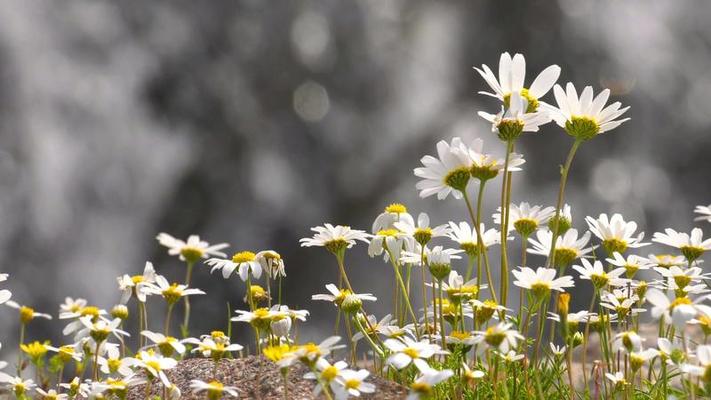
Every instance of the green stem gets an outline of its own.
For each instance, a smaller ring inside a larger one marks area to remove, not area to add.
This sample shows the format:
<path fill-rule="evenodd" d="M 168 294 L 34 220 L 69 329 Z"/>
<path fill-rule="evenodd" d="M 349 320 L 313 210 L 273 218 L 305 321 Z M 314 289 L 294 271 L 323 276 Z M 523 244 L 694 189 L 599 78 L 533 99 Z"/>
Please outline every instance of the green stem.
<path fill-rule="evenodd" d="M 414 324 L 417 339 L 419 340 L 420 336 L 419 329 L 419 325 L 417 317 L 414 311 L 409 298 L 407 295 L 407 291 L 402 277 L 399 270 L 398 264 L 395 260 L 392 253 L 385 244 L 385 249 L 393 266 L 397 282 L 404 297 L 404 301 L 408 311 L 410 314 Z"/>
<path fill-rule="evenodd" d="M 493 301 L 498 304 L 497 296 L 495 290 L 493 286 L 493 281 L 490 267 L 488 258 L 488 254 L 483 244 L 483 241 L 478 220 L 475 216 L 467 192 L 463 190 L 464 199 L 474 226 L 477 237 L 477 242 L 479 249 L 479 253 L 483 255 L 486 272 L 489 285 L 489 289 L 491 292 Z M 482 186 L 485 184 L 482 182 Z M 479 190 L 483 190 L 483 188 Z"/>
<path fill-rule="evenodd" d="M 190 304 L 189 296 L 184 296 L 184 318 L 183 323 L 181 327 L 181 333 L 184 339 L 189 336 L 189 322 L 191 309 Z M 192 274 L 194 266 L 194 262 L 187 262 L 187 268 L 185 282 L 186 287 L 190 287 L 192 279 Z"/>
<path fill-rule="evenodd" d="M 23 354 L 21 348 L 18 348 L 19 352 L 18 352 L 17 375 L 18 377 L 22 378 L 22 374 Z M 19 341 L 20 345 L 24 344 L 25 336 L 26 324 L 21 322 L 20 327 L 20 337 Z"/>
<path fill-rule="evenodd" d="M 164 329 L 164 334 L 165 336 L 169 336 L 170 329 L 170 325 L 171 317 L 174 305 L 173 303 L 169 303 L 167 308 L 167 312 L 165 320 Z M 188 295 L 184 297 L 187 299 Z"/>
<path fill-rule="evenodd" d="M 555 265 L 554 259 L 555 251 L 555 245 L 559 232 L 559 228 L 560 224 L 558 220 L 560 215 L 560 212 L 563 206 L 564 200 L 564 193 L 570 168 L 572 164 L 575 155 L 579 147 L 583 141 L 577 138 L 571 147 L 564 166 L 561 170 L 561 177 L 557 201 L 556 210 L 554 218 L 555 223 L 553 227 L 553 232 L 550 245 L 550 252 L 548 258 L 548 267 L 551 268 Z"/>
<path fill-rule="evenodd" d="M 444 321 L 443 310 L 443 296 L 442 279 L 438 280 L 438 284 L 440 303 L 440 312 L 439 316 L 440 320 L 441 338 L 442 342 L 442 349 L 445 350 L 447 349 L 446 344 L 446 337 Z"/>
<path fill-rule="evenodd" d="M 510 203 L 508 196 L 510 193 L 510 186 L 511 174 L 509 171 L 509 163 L 514 144 L 513 140 L 508 140 L 507 144 L 502 185 L 501 198 L 501 254 L 500 277 L 500 288 L 499 292 L 501 296 L 501 305 L 506 306 L 507 302 L 508 288 L 508 266 L 507 247 L 508 225 L 508 215 Z"/>

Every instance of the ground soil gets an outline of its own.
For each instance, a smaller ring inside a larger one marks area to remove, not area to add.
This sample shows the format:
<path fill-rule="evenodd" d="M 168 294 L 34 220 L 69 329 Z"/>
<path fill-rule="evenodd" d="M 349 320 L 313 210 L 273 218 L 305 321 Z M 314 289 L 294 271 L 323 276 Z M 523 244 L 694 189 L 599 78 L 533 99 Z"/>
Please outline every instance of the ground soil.
<path fill-rule="evenodd" d="M 166 371 L 171 382 L 178 386 L 182 393 L 181 399 L 191 400 L 206 399 L 205 395 L 198 396 L 193 394 L 190 388 L 190 380 L 197 379 L 208 382 L 215 378 L 223 384 L 236 387 L 239 393 L 239 399 L 283 399 L 283 392 L 284 388 L 282 376 L 273 363 L 263 357 L 250 356 L 245 358 L 233 359 L 222 359 L 219 364 L 216 377 L 213 377 L 214 363 L 211 359 L 195 358 L 180 361 L 176 368 Z M 297 364 L 291 367 L 288 377 L 288 399 L 313 399 L 312 391 L 316 382 L 302 378 L 309 371 L 301 364 Z M 371 375 L 367 380 L 377 386 L 376 393 L 369 395 L 362 394 L 361 399 L 383 400 L 404 399 L 407 394 L 407 389 L 402 386 L 379 377 Z M 145 400 L 145 385 L 132 388 L 126 400 Z M 152 395 L 160 395 L 163 387 L 160 383 L 153 384 Z"/>

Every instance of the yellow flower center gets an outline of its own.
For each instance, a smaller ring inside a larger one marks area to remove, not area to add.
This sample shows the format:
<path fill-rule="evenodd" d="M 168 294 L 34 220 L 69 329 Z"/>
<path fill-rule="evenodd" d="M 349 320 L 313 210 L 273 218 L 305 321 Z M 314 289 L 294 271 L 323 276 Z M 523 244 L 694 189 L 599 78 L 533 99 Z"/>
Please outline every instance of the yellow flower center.
<path fill-rule="evenodd" d="M 32 308 L 24 306 L 22 306 L 19 311 L 21 323 L 26 324 L 33 320 L 35 312 Z"/>
<path fill-rule="evenodd" d="M 407 212 L 407 210 L 406 206 L 400 203 L 392 203 L 386 207 L 384 211 L 388 213 L 402 214 Z"/>
<path fill-rule="evenodd" d="M 470 178 L 470 171 L 468 167 L 461 167 L 451 171 L 444 177 L 443 182 L 446 185 L 452 188 L 463 192 L 467 185 Z"/>
<path fill-rule="evenodd" d="M 142 275 L 136 275 L 131 277 L 131 281 L 132 281 L 134 285 L 144 282 L 145 279 L 144 278 Z"/>
<path fill-rule="evenodd" d="M 377 234 L 378 236 L 389 237 L 396 237 L 400 232 L 396 229 L 391 229 L 386 229 L 378 231 Z"/>
<path fill-rule="evenodd" d="M 327 366 L 322 372 L 322 377 L 328 382 L 333 381 L 331 380 L 335 379 L 338 374 L 338 369 L 334 366 Z"/>
<path fill-rule="evenodd" d="M 361 381 L 356 379 L 348 379 L 350 380 L 346 380 L 345 385 L 346 389 L 357 389 L 360 387 L 361 383 Z"/>
<path fill-rule="evenodd" d="M 672 310 L 676 307 L 680 305 L 689 305 L 693 304 L 691 300 L 687 297 L 680 297 L 678 298 L 677 298 L 670 304 L 669 309 Z"/>
<path fill-rule="evenodd" d="M 100 311 L 98 307 L 92 306 L 89 306 L 85 307 L 79 311 L 82 316 L 87 316 L 98 317 L 100 313 Z"/>
<path fill-rule="evenodd" d="M 255 261 L 256 257 L 255 253 L 249 251 L 242 251 L 237 253 L 233 255 L 232 261 L 237 264 L 238 264 Z"/>
<path fill-rule="evenodd" d="M 175 304 L 181 298 L 183 294 L 183 290 L 182 290 L 177 283 L 173 283 L 166 289 L 162 291 L 162 295 L 166 301 L 170 304 Z"/>
<path fill-rule="evenodd" d="M 404 349 L 403 348 L 402 353 L 414 359 L 419 357 L 419 352 L 417 349 L 410 347 L 408 347 Z"/>
<path fill-rule="evenodd" d="M 427 383 L 423 382 L 415 382 L 410 385 L 412 391 L 421 394 L 425 395 L 429 395 L 432 394 L 433 390 L 432 391 L 432 386 Z"/>
<path fill-rule="evenodd" d="M 521 97 L 527 101 L 527 106 L 526 113 L 533 113 L 538 109 L 539 103 L 538 99 L 530 94 L 529 89 L 525 88 L 522 88 L 519 93 Z M 504 95 L 504 104 L 507 109 L 510 107 L 510 103 L 511 93 Z"/>
<path fill-rule="evenodd" d="M 201 259 L 204 255 L 204 250 L 200 248 L 192 246 L 184 246 L 180 251 L 181 254 L 186 261 L 193 263 Z"/>
<path fill-rule="evenodd" d="M 600 127 L 596 120 L 588 116 L 572 116 L 570 120 L 566 121 L 565 129 L 568 134 L 580 140 L 587 140 L 591 139 L 599 133 Z"/>

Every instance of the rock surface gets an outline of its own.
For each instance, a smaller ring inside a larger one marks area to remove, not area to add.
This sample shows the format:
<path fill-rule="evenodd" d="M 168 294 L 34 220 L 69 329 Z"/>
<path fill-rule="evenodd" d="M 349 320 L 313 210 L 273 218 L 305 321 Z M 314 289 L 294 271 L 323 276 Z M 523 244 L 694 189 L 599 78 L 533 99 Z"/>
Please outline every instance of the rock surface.
<path fill-rule="evenodd" d="M 273 363 L 263 357 L 250 356 L 245 358 L 233 359 L 225 359 L 220 361 L 215 379 L 226 385 L 237 387 L 240 399 L 282 399 L 284 390 L 282 376 Z M 176 368 L 166 371 L 169 378 L 182 392 L 181 399 L 192 400 L 202 400 L 206 398 L 204 394 L 199 396 L 192 394 L 190 387 L 191 380 L 196 379 L 208 382 L 213 380 L 213 374 L 214 364 L 212 360 L 203 358 L 194 358 L 180 361 Z M 291 367 L 289 375 L 288 399 L 314 399 L 312 393 L 315 383 L 314 381 L 303 379 L 303 375 L 309 371 L 301 364 L 297 364 Z M 378 388 L 374 394 L 361 396 L 362 399 L 376 399 L 380 400 L 397 399 L 404 399 L 407 394 L 407 389 L 397 384 L 376 376 L 370 376 L 367 381 L 375 384 Z M 127 400 L 145 400 L 145 386 L 141 385 L 130 389 Z M 152 388 L 151 395 L 162 395 L 162 386 L 157 380 Z"/>

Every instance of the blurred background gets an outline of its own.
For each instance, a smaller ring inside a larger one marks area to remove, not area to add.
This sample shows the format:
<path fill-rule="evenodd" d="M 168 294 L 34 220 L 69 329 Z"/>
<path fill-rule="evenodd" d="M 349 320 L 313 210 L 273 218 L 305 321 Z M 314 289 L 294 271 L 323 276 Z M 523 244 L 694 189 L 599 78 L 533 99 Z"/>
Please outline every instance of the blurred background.
<path fill-rule="evenodd" d="M 300 329 L 303 337 L 320 338 L 330 331 L 336 313 L 331 304 L 312 302 L 309 297 L 337 278 L 335 259 L 323 249 L 300 249 L 297 239 L 310 235 L 309 228 L 327 222 L 369 230 L 374 217 L 390 202 L 405 202 L 413 215 L 426 210 L 436 224 L 467 219 L 461 201 L 418 198 L 412 172 L 424 154 L 432 154 L 439 139 L 483 137 L 486 150 L 501 154 L 504 149 L 475 111 L 497 111 L 497 101 L 475 93 L 488 88 L 471 66 L 485 63 L 496 69 L 501 51 L 520 52 L 526 55 L 529 84 L 538 72 L 554 62 L 564 69 L 559 81 L 612 89 L 614 99 L 632 106 L 629 123 L 584 145 L 575 161 L 567 193 L 577 229 L 585 229 L 584 216 L 616 211 L 639 223 L 648 236 L 665 227 L 690 230 L 693 205 L 711 203 L 711 189 L 707 184 L 711 119 L 711 6 L 705 1 L 407 1 L 399 0 L 321 1 L 88 1 L 10 0 L 0 6 L 0 270 L 12 276 L 0 286 L 13 290 L 15 301 L 55 315 L 65 296 L 81 297 L 108 309 L 120 299 L 115 276 L 141 273 L 145 260 L 153 260 L 159 273 L 182 281 L 185 267 L 155 242 L 156 233 L 167 232 L 182 239 L 194 233 L 212 243 L 230 242 L 230 251 L 274 249 L 286 258 L 286 303 L 313 311 L 311 321 Z M 528 162 L 515 177 L 513 200 L 553 206 L 561 164 L 572 140 L 552 124 L 516 143 Z M 210 294 L 193 300 L 193 332 L 225 327 L 227 304 L 243 309 L 244 284 L 236 277 L 226 281 L 201 266 L 193 284 Z M 390 306 L 392 269 L 380 259 L 368 259 L 365 245 L 359 245 L 346 257 L 355 290 L 375 292 L 384 301 L 368 309 L 382 316 Z M 8 356 L 18 328 L 16 311 L 3 306 L 0 310 L 0 336 Z M 37 321 L 30 328 L 28 338 L 61 340 L 61 323 Z M 486 198 L 487 214 L 492 214 L 498 200 L 497 182 Z M 149 305 L 154 328 L 163 321 L 157 301 Z M 659 249 L 651 245 L 641 250 L 643 256 Z M 530 264 L 543 263 L 540 257 L 531 256 Z M 246 326 L 235 326 L 238 334 L 247 332 Z M 588 301 L 580 295 L 577 308 Z"/>

